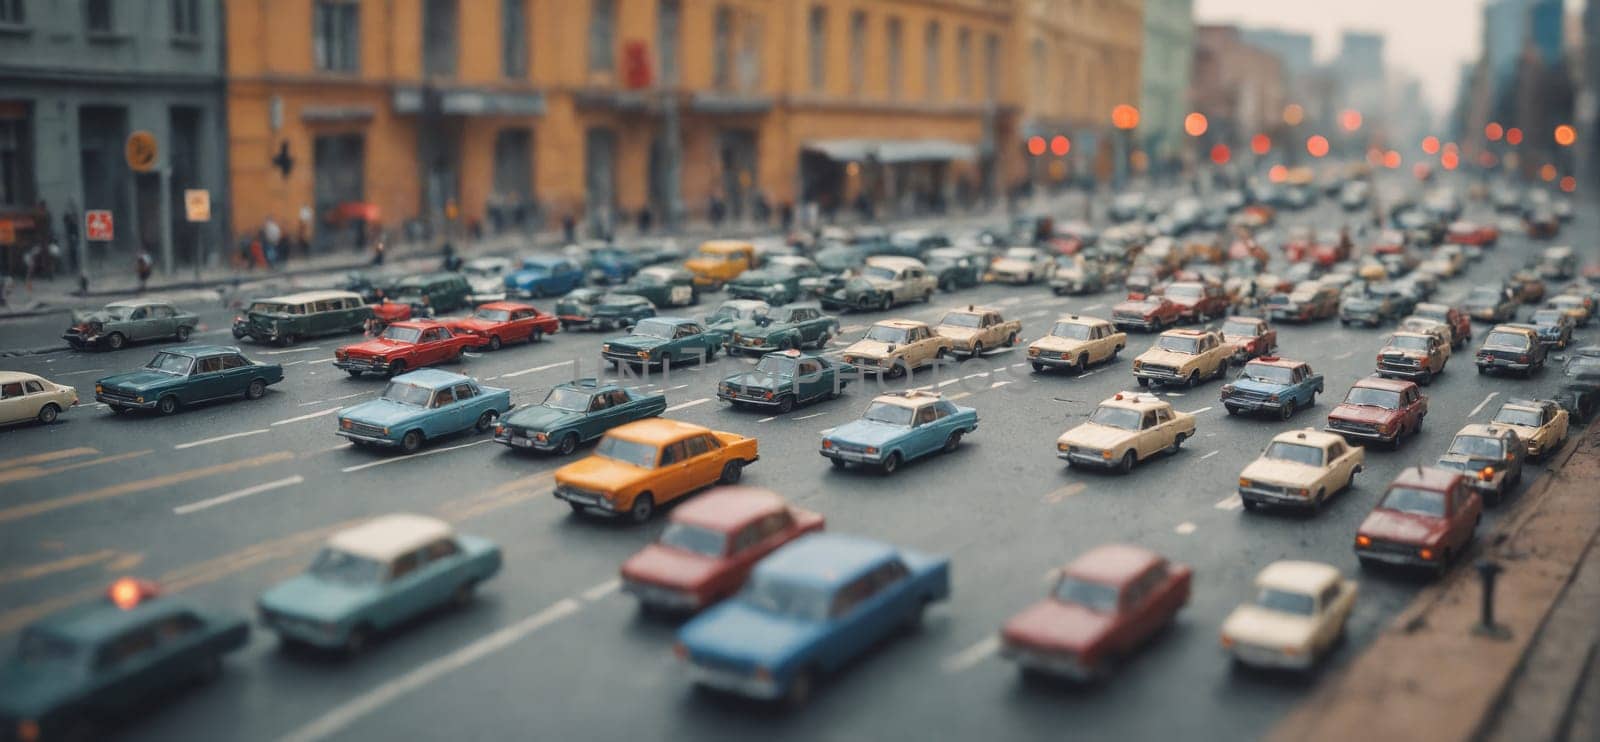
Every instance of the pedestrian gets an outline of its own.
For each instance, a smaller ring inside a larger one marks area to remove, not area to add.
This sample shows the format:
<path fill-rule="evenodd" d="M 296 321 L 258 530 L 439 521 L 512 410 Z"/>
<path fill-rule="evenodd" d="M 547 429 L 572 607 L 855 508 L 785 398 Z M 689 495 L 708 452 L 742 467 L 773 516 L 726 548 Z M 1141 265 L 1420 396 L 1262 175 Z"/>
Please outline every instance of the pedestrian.
<path fill-rule="evenodd" d="M 265 269 L 268 265 L 268 261 L 263 244 L 263 239 L 258 236 L 251 240 L 249 247 L 251 259 L 251 269 Z"/>
<path fill-rule="evenodd" d="M 146 290 L 147 283 L 153 270 L 153 258 L 147 249 L 142 248 L 136 259 L 136 271 L 138 282 L 138 292 L 142 293 Z"/>
<path fill-rule="evenodd" d="M 46 253 L 45 258 L 47 262 L 48 274 L 48 278 L 53 280 L 57 272 L 62 268 L 63 262 L 63 252 L 61 246 L 57 240 L 52 239 L 49 243 Z"/>
<path fill-rule="evenodd" d="M 303 257 L 310 258 L 310 241 L 311 224 L 313 212 L 309 206 L 302 206 L 299 210 L 296 228 L 296 239 L 297 245 Z"/>
<path fill-rule="evenodd" d="M 371 264 L 375 266 L 379 266 L 383 265 L 385 256 L 385 241 L 381 235 L 373 245 L 373 256 Z"/>
<path fill-rule="evenodd" d="M 647 205 L 638 211 L 638 229 L 641 234 L 647 233 L 651 230 L 653 223 L 653 212 Z"/>
<path fill-rule="evenodd" d="M 80 235 L 78 220 L 74 209 L 70 203 L 62 215 L 63 234 L 65 239 L 65 250 L 76 256 L 81 255 L 78 251 Z M 86 269 L 86 266 L 79 265 L 79 270 Z"/>
<path fill-rule="evenodd" d="M 264 251 L 269 264 L 276 263 L 284 257 L 281 252 L 283 233 L 281 226 L 277 223 L 274 217 L 269 215 L 265 220 L 262 227 L 262 235 Z"/>
<path fill-rule="evenodd" d="M 27 292 L 32 293 L 32 280 L 40 271 L 43 261 L 44 250 L 41 244 L 36 243 L 24 254 L 24 285 Z"/>
<path fill-rule="evenodd" d="M 576 244 L 576 223 L 575 219 L 571 213 L 563 214 L 562 221 L 564 244 Z"/>

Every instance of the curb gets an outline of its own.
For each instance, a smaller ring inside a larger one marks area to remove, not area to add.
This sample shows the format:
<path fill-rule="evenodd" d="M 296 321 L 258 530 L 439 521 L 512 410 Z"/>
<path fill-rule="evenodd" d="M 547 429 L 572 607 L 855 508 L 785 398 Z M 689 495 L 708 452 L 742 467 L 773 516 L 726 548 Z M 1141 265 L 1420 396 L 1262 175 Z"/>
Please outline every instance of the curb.
<path fill-rule="evenodd" d="M 52 314 L 63 313 L 72 311 L 72 307 L 66 306 L 46 306 L 12 312 L 0 312 L 0 321 L 43 316 L 47 316 Z"/>

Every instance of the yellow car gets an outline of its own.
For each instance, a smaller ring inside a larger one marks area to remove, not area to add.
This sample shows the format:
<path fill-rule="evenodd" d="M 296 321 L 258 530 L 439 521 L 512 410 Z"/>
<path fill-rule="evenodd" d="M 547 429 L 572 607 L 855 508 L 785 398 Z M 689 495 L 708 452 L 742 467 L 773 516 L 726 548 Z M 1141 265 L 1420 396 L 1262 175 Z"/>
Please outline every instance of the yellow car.
<path fill-rule="evenodd" d="M 1030 344 L 1027 351 L 1033 371 L 1042 371 L 1048 368 L 1071 368 L 1080 373 L 1086 370 L 1089 364 L 1112 361 L 1126 347 L 1127 335 L 1120 331 L 1107 320 L 1073 314 L 1058 318 L 1049 333 Z"/>
<path fill-rule="evenodd" d="M 754 267 L 756 260 L 754 244 L 738 240 L 711 240 L 701 244 L 694 256 L 685 261 L 684 267 L 693 274 L 693 284 L 713 291 L 718 290 L 726 283 Z"/>
<path fill-rule="evenodd" d="M 1450 357 L 1449 346 L 1438 334 L 1401 331 L 1391 335 L 1376 356 L 1376 374 L 1386 378 L 1403 378 L 1424 385 L 1430 384 L 1434 376 L 1444 372 L 1446 364 Z"/>
<path fill-rule="evenodd" d="M 1021 320 L 1005 320 L 999 309 L 969 305 L 962 309 L 949 310 L 934 329 L 936 334 L 951 341 L 953 353 L 969 358 L 980 356 L 987 349 L 1015 345 L 1021 329 Z"/>
<path fill-rule="evenodd" d="M 44 424 L 53 423 L 61 412 L 78 404 L 78 394 L 74 387 L 58 384 L 29 373 L 6 371 L 0 371 L 0 425 L 34 421 Z"/>
<path fill-rule="evenodd" d="M 897 378 L 926 365 L 938 362 L 952 352 L 953 345 L 950 339 L 936 334 L 923 322 L 905 319 L 892 319 L 876 322 L 862 339 L 847 347 L 842 355 L 844 361 L 855 366 L 864 373 L 886 374 L 891 378 Z"/>
<path fill-rule="evenodd" d="M 1254 601 L 1237 607 L 1223 623 L 1220 634 L 1221 647 L 1238 663 L 1261 667 L 1306 671 L 1315 667 L 1319 658 L 1339 642 L 1358 593 L 1358 583 L 1343 577 L 1334 566 L 1306 561 L 1278 561 L 1263 569 L 1256 578 L 1257 596 Z"/>
<path fill-rule="evenodd" d="M 1198 385 L 1201 381 L 1223 377 L 1229 366 L 1235 346 L 1225 342 L 1217 332 L 1191 329 L 1176 329 L 1163 332 L 1152 346 L 1133 361 L 1133 373 L 1141 388 L 1152 384 L 1180 384 L 1190 387 Z"/>
<path fill-rule="evenodd" d="M 1102 402 L 1086 422 L 1063 433 L 1056 442 L 1057 456 L 1067 461 L 1069 466 L 1087 465 L 1115 469 L 1123 473 L 1129 472 L 1135 464 L 1163 451 L 1176 453 L 1184 441 L 1195 434 L 1196 424 L 1193 416 L 1176 410 L 1166 401 L 1152 395 L 1121 392 Z"/>
<path fill-rule="evenodd" d="M 1571 317 L 1575 326 L 1583 327 L 1589 324 L 1591 317 L 1589 303 L 1582 295 L 1562 294 L 1552 298 L 1546 302 L 1544 308 L 1559 310 Z"/>
<path fill-rule="evenodd" d="M 1492 419 L 1493 423 L 1513 428 L 1519 438 L 1526 443 L 1528 458 L 1539 458 L 1559 449 L 1567 436 L 1569 430 L 1570 418 L 1568 411 L 1554 401 L 1514 399 L 1503 404 Z"/>
<path fill-rule="evenodd" d="M 1352 485 L 1355 474 L 1361 471 L 1364 463 L 1364 448 L 1347 443 L 1339 434 L 1307 429 L 1282 433 L 1275 437 L 1260 457 L 1245 467 L 1239 478 L 1238 493 L 1246 510 L 1253 510 L 1262 505 L 1317 509 L 1328 498 Z"/>
<path fill-rule="evenodd" d="M 646 522 L 659 506 L 716 483 L 735 484 L 740 480 L 743 468 L 759 459 L 756 439 L 673 420 L 652 417 L 611 429 L 601 440 L 592 455 L 556 470 L 554 497 L 567 502 L 574 512 L 626 517 L 635 522 Z"/>

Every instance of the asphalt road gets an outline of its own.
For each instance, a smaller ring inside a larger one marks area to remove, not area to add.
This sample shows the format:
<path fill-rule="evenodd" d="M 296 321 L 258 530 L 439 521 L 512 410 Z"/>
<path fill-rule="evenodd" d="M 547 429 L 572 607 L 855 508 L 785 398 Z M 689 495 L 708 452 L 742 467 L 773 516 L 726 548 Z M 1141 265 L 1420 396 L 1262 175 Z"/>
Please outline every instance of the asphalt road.
<path fill-rule="evenodd" d="M 151 576 L 202 605 L 249 614 L 259 591 L 301 569 L 328 534 L 342 525 L 396 510 L 436 514 L 503 545 L 506 565 L 471 608 L 421 621 L 350 661 L 280 652 L 272 635 L 257 631 L 220 680 L 121 728 L 127 739 L 772 739 L 1018 739 L 1191 737 L 1232 740 L 1259 736 L 1316 682 L 1230 671 L 1215 639 L 1222 618 L 1250 594 L 1253 574 L 1277 558 L 1313 558 L 1358 574 L 1350 543 L 1357 524 L 1400 467 L 1433 461 L 1462 423 L 1487 420 L 1502 399 L 1554 391 L 1558 372 L 1526 380 L 1478 376 L 1461 352 L 1430 388 L 1431 410 L 1422 433 L 1395 451 L 1371 449 L 1356 486 L 1313 517 L 1244 513 L 1233 496 L 1236 475 L 1277 431 L 1320 424 L 1351 382 L 1368 374 L 1385 332 L 1324 324 L 1280 328 L 1281 355 L 1307 360 L 1328 379 L 1323 400 L 1289 422 L 1228 417 L 1217 401 L 1218 382 L 1167 394 L 1178 409 L 1198 414 L 1198 435 L 1176 456 L 1154 458 L 1126 477 L 1067 469 L 1054 455 L 1053 440 L 1108 395 L 1135 387 L 1128 364 L 1154 338 L 1135 335 L 1123 359 L 1084 376 L 1028 373 L 1020 349 L 1000 351 L 942 374 L 918 373 L 911 385 L 937 384 L 980 412 L 981 428 L 956 452 L 908 465 L 892 477 L 832 469 L 816 452 L 821 431 L 854 418 L 867 406 L 871 385 L 782 417 L 728 409 L 714 398 L 714 384 L 745 362 L 728 358 L 647 381 L 667 392 L 670 417 L 759 437 L 762 459 L 746 471 L 746 484 L 768 487 L 829 518 L 827 527 L 952 556 L 953 596 L 932 612 L 922 633 L 887 644 L 824 684 L 808 707 L 792 714 L 691 689 L 671 651 L 675 625 L 642 615 L 616 588 L 617 565 L 660 531 L 575 517 L 548 493 L 559 459 L 518 455 L 478 435 L 438 442 L 411 458 L 351 449 L 334 435 L 334 412 L 380 392 L 382 380 L 351 380 L 328 363 L 338 338 L 287 348 L 247 346 L 246 354 L 287 364 L 286 379 L 261 400 L 196 408 L 168 418 L 116 415 L 91 405 L 72 410 L 53 425 L 0 431 L 0 633 L 9 636 L 39 615 L 98 594 L 115 574 Z M 1052 569 L 1107 540 L 1139 543 L 1195 567 L 1193 597 L 1175 627 L 1100 687 L 1027 686 L 994 652 L 994 634 L 1003 620 L 1044 594 Z M 456 369 L 510 389 L 518 404 L 538 402 L 551 385 L 598 368 L 599 335 L 571 333 L 468 358 Z M 947 306 L 975 302 L 999 305 L 1034 338 L 1061 312 L 1108 315 L 1117 294 L 1055 299 L 1044 289 L 985 286 L 888 313 L 933 321 Z M 114 353 L 55 354 L 7 359 L 4 365 L 76 385 L 89 401 L 95 378 L 145 362 L 151 346 Z M 1329 661 L 1344 663 L 1420 588 L 1419 580 L 1367 574 L 1345 645 Z M 1439 295 L 1459 300 L 1471 286 L 1506 274 L 1541 245 L 1510 236 Z M 229 311 L 204 309 L 205 340 L 225 341 Z M 1286 221 L 1335 225 L 1341 218 L 1325 204 Z M 845 315 L 846 342 L 880 315 Z M 1593 243 L 1593 223 L 1565 231 L 1560 242 Z"/>

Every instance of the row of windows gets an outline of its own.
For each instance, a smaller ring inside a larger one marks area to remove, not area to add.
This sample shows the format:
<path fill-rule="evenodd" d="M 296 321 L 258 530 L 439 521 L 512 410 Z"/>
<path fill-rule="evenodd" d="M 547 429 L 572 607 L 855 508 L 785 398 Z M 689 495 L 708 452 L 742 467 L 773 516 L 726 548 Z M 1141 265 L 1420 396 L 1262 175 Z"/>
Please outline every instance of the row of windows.
<path fill-rule="evenodd" d="M 167 0 L 170 9 L 169 28 L 174 39 L 196 39 L 200 36 L 201 18 L 201 0 Z M 118 8 L 127 7 L 112 0 L 83 0 L 83 21 L 85 31 L 92 34 L 111 34 L 118 32 Z M 25 26 L 28 20 L 26 0 L 0 0 L 0 26 Z"/>
<path fill-rule="evenodd" d="M 827 85 L 827 62 L 832 56 L 828 31 L 828 8 L 815 5 L 808 16 L 809 83 L 814 91 L 823 91 Z M 936 100 L 942 95 L 944 63 L 944 31 L 940 20 L 929 20 L 924 27 L 924 93 L 929 100 Z M 865 84 L 869 18 L 865 10 L 855 10 L 849 16 L 849 90 L 852 95 L 861 95 Z M 900 18 L 891 16 L 885 21 L 886 63 L 889 96 L 901 97 L 903 88 L 904 24 Z M 958 97 L 965 100 L 974 97 L 973 31 L 962 26 L 955 34 Z M 997 95 L 1001 45 L 998 34 L 990 33 L 985 38 L 984 58 L 985 96 L 992 100 Z"/>

